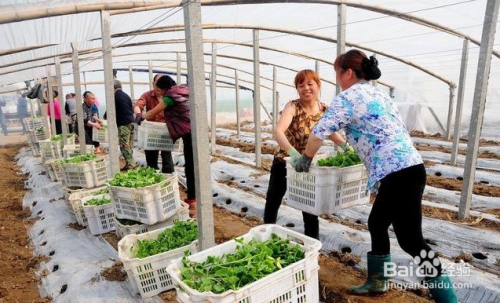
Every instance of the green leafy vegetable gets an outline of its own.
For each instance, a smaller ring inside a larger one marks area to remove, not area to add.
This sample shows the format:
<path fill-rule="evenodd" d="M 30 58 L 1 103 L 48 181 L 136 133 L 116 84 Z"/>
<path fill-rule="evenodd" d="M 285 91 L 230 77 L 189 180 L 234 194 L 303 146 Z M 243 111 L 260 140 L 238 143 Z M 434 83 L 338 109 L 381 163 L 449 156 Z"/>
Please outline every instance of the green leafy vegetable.
<path fill-rule="evenodd" d="M 355 151 L 347 151 L 343 153 L 339 152 L 334 156 L 328 157 L 324 159 L 321 159 L 317 161 L 317 166 L 323 166 L 331 167 L 333 166 L 341 168 L 363 163 Z"/>
<path fill-rule="evenodd" d="M 43 134 L 45 130 L 45 127 L 42 126 L 35 129 L 35 130 L 37 134 Z"/>
<path fill-rule="evenodd" d="M 201 292 L 206 292 L 211 291 L 217 294 L 222 293 L 230 289 L 235 290 L 260 279 L 291 264 L 304 259 L 305 255 L 303 250 L 299 245 L 290 243 L 289 239 L 282 239 L 274 233 L 270 239 L 263 242 L 253 239 L 249 242 L 243 245 L 243 238 L 234 240 L 240 243 L 234 253 L 220 256 L 209 256 L 204 262 L 200 263 L 189 261 L 185 253 L 182 261 L 184 266 L 181 270 L 182 279 L 189 287 Z"/>
<path fill-rule="evenodd" d="M 175 221 L 173 227 L 166 229 L 158 235 L 157 239 L 151 240 L 138 240 L 137 244 L 132 247 L 132 251 L 135 257 L 140 258 L 144 258 L 174 249 L 188 245 L 198 238 L 198 229 L 197 222 L 193 220 L 186 221 Z"/>
<path fill-rule="evenodd" d="M 116 174 L 113 179 L 109 183 L 110 185 L 115 186 L 131 188 L 137 188 L 144 187 L 152 185 L 159 183 L 166 179 L 163 175 L 152 168 L 140 168 Z"/>
<path fill-rule="evenodd" d="M 98 206 L 107 204 L 111 203 L 111 200 L 106 198 L 94 198 L 85 202 L 84 205 L 89 206 Z"/>
<path fill-rule="evenodd" d="M 60 162 L 63 163 L 79 163 L 83 162 L 97 159 L 97 156 L 94 154 L 86 154 L 82 155 L 79 155 L 61 160 Z"/>
<path fill-rule="evenodd" d="M 63 137 L 62 135 L 55 135 L 51 137 L 51 141 L 62 141 Z M 72 137 L 73 136 L 72 134 L 68 134 L 67 137 L 68 139 Z"/>

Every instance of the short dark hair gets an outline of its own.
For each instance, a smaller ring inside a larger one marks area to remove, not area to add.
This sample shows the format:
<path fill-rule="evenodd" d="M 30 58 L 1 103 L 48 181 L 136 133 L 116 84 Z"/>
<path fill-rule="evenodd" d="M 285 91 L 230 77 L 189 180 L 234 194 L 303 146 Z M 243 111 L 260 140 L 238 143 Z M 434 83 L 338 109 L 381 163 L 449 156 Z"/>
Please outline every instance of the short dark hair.
<path fill-rule="evenodd" d="M 94 95 L 93 93 L 89 91 L 85 91 L 83 94 L 83 98 L 85 98 L 89 95 L 91 94 Z"/>
<path fill-rule="evenodd" d="M 120 89 L 122 88 L 122 84 L 119 80 L 115 79 L 113 83 L 114 89 L 120 88 Z"/>

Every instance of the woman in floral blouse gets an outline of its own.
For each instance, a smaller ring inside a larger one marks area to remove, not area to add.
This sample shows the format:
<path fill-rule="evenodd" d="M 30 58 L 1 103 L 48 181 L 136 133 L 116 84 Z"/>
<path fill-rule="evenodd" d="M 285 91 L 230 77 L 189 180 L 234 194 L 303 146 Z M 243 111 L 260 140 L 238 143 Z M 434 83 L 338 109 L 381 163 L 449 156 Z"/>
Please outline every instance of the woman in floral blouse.
<path fill-rule="evenodd" d="M 377 87 L 370 85 L 369 80 L 377 80 L 381 75 L 377 61 L 373 56 L 369 58 L 360 50 L 351 50 L 335 59 L 334 66 L 337 82 L 344 91 L 336 96 L 327 111 L 313 129 L 304 152 L 295 165 L 296 171 L 308 171 L 312 158 L 321 145 L 322 141 L 338 130 L 344 129 L 349 144 L 355 149 L 367 168 L 369 174 L 367 188 L 373 192 L 378 192 L 368 220 L 368 226 L 372 241 L 371 250 L 368 254 L 368 278 L 365 284 L 351 289 L 351 293 L 363 295 L 378 294 L 387 292 L 390 273 L 384 268 L 384 264 L 391 264 L 388 228 L 392 223 L 398 242 L 402 249 L 411 255 L 420 267 L 419 271 L 436 302 L 459 302 L 449 277 L 443 274 L 440 261 L 435 253 L 426 243 L 422 234 L 422 223 L 421 200 L 426 181 L 426 173 L 421 156 L 414 147 L 396 106 L 388 95 Z"/>

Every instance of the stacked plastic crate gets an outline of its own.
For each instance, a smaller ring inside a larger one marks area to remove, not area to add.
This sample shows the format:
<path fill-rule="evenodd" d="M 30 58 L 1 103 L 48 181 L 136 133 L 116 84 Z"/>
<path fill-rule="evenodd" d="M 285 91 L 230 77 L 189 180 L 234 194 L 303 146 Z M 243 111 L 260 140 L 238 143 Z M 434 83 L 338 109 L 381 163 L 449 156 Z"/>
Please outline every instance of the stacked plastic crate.
<path fill-rule="evenodd" d="M 108 191 L 105 185 L 111 176 L 109 161 L 108 156 L 102 157 L 98 157 L 93 154 L 84 154 L 64 159 L 61 163 L 64 189 L 65 195 L 68 205 L 73 211 L 78 223 L 83 226 L 88 226 L 91 233 L 96 235 L 108 232 L 114 230 L 114 213 L 112 204 L 110 202 L 104 205 L 86 205 L 87 201 L 93 199 L 102 199 L 103 197 L 98 195 L 108 194 Z"/>
<path fill-rule="evenodd" d="M 156 238 L 161 231 L 172 226 L 175 221 L 185 221 L 189 219 L 188 205 L 180 201 L 178 180 L 176 174 L 162 174 L 151 169 L 140 168 L 136 170 L 118 174 L 109 183 L 109 191 L 115 210 L 115 223 L 117 235 L 125 242 L 135 241 L 143 237 L 150 238 Z M 165 281 L 165 269 L 169 260 L 173 258 L 171 254 L 154 256 L 154 267 L 152 269 L 151 260 L 141 260 L 130 256 L 122 259 L 126 270 L 134 289 L 138 291 L 143 297 L 149 297 L 174 287 Z M 163 265 L 158 268 L 158 261 Z M 151 265 L 144 266 L 145 262 Z"/>
<path fill-rule="evenodd" d="M 28 142 L 32 151 L 34 157 L 40 156 L 40 151 L 38 142 L 47 139 L 50 135 L 50 131 L 45 127 L 50 124 L 48 124 L 48 118 L 39 117 L 37 118 L 25 118 L 25 123 L 28 129 Z"/>

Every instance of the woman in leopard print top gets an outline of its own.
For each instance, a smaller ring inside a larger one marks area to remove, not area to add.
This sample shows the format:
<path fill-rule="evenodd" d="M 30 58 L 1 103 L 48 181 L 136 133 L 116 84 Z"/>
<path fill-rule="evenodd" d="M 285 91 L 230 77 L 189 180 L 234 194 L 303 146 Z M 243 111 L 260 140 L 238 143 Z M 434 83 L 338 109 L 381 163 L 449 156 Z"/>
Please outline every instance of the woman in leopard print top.
<path fill-rule="evenodd" d="M 325 104 L 319 101 L 319 94 L 321 83 L 318 74 L 311 70 L 302 70 L 296 75 L 294 83 L 299 95 L 299 99 L 288 102 L 285 106 L 274 130 L 273 135 L 280 147 L 275 154 L 271 170 L 271 174 L 266 199 L 264 218 L 264 223 L 275 223 L 280 205 L 286 190 L 286 166 L 285 157 L 291 157 L 291 163 L 294 164 L 306 147 L 307 141 L 312 129 L 324 114 L 327 108 Z M 319 237 L 319 222 L 317 216 L 303 212 L 305 235 L 318 239 Z M 340 145 L 346 141 L 337 133 L 333 141 Z"/>

